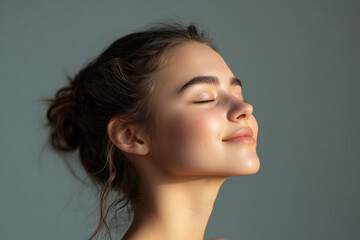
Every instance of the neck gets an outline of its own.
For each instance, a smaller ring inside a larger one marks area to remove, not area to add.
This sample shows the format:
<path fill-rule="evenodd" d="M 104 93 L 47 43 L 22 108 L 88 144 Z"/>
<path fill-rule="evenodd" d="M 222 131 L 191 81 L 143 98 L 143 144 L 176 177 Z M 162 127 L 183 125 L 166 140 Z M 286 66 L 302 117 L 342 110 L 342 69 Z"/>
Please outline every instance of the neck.
<path fill-rule="evenodd" d="M 201 178 L 197 176 L 177 177 L 166 175 L 157 171 L 149 171 L 149 165 L 146 165 L 147 171 L 140 174 L 142 178 L 140 182 L 140 203 L 133 203 L 134 215 L 133 223 L 123 239 L 161 239 L 176 240 L 180 239 L 199 240 L 203 240 L 206 227 L 212 211 L 214 203 L 221 185 L 226 179 L 226 177 L 209 176 Z"/>

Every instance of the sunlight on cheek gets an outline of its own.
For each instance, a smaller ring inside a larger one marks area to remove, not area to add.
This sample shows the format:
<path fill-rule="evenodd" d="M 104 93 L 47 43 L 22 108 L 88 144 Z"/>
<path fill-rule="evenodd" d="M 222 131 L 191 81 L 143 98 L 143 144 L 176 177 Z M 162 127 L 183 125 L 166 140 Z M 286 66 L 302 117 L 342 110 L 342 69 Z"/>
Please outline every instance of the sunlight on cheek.
<path fill-rule="evenodd" d="M 215 116 L 211 114 L 204 114 L 203 112 L 198 114 L 193 114 L 188 118 L 185 121 L 185 128 L 184 130 L 188 132 L 189 135 L 190 133 L 192 139 L 205 143 L 209 141 L 212 141 L 213 139 L 218 137 L 221 130 L 221 124 L 218 118 L 218 117 Z"/>

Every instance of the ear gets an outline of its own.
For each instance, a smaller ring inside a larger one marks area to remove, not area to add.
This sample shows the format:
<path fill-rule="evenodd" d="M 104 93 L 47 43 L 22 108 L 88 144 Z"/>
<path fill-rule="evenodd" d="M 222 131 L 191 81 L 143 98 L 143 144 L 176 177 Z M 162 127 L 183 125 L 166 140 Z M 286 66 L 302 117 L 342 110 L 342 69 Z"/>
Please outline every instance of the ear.
<path fill-rule="evenodd" d="M 140 126 L 133 124 L 128 124 L 124 119 L 117 117 L 113 117 L 109 122 L 107 126 L 107 132 L 110 139 L 118 148 L 124 152 L 131 153 L 139 155 L 146 155 L 149 151 L 149 147 L 148 142 L 143 130 Z"/>

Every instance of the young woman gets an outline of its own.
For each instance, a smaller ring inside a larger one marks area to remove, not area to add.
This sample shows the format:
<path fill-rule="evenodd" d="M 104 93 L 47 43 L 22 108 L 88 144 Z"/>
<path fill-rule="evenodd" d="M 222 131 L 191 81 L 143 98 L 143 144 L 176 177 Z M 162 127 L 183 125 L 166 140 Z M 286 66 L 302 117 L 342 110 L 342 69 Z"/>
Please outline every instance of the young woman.
<path fill-rule="evenodd" d="M 122 240 L 155 239 L 178 240 L 202 240 L 217 195 L 220 187 L 227 177 L 254 174 L 259 170 L 260 164 L 256 151 L 256 143 L 258 131 L 257 121 L 252 114 L 254 106 L 244 101 L 242 84 L 229 68 L 212 43 L 192 24 L 186 27 L 180 24 L 159 24 L 140 31 L 129 34 L 117 40 L 85 67 L 70 81 L 69 85 L 59 90 L 54 98 L 48 100 L 49 106 L 47 114 L 48 124 L 51 130 L 50 139 L 52 146 L 59 151 L 79 151 L 79 157 L 83 166 L 95 184 L 101 186 L 100 221 L 97 229 L 90 239 L 96 236 L 106 222 L 105 208 L 109 193 L 117 192 L 122 198 L 112 203 L 111 208 L 122 202 L 130 203 L 134 217 L 131 225 Z"/>

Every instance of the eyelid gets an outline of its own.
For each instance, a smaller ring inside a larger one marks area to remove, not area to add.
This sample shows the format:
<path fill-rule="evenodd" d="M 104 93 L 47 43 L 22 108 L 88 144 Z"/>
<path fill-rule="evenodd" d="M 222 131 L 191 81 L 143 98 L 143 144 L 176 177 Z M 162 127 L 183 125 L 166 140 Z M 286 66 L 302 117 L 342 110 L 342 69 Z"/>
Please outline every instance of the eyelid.
<path fill-rule="evenodd" d="M 195 98 L 199 100 L 197 102 L 212 100 L 217 98 L 217 94 L 212 92 L 203 92 L 199 95 L 197 95 L 199 96 Z"/>
<path fill-rule="evenodd" d="M 215 101 L 217 100 L 217 97 L 211 98 L 210 96 L 210 99 L 206 99 L 206 96 L 204 100 L 201 100 L 193 102 L 194 103 L 199 104 L 203 104 Z M 233 96 L 237 97 L 238 98 L 240 99 L 238 100 L 244 101 L 243 95 L 241 94 L 234 94 Z"/>

